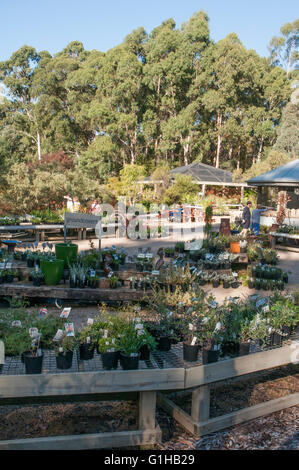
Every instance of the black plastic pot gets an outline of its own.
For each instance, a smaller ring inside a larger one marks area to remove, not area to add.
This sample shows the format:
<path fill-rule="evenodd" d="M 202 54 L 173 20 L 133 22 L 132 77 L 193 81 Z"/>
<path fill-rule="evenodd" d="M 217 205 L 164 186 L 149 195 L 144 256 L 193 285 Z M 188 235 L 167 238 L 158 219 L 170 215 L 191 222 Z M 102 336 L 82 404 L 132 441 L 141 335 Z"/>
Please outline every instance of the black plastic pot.
<path fill-rule="evenodd" d="M 118 366 L 119 352 L 117 351 L 113 352 L 111 352 L 101 353 L 101 358 L 104 371 L 105 370 L 113 370 L 117 369 Z"/>
<path fill-rule="evenodd" d="M 32 353 L 29 351 L 27 351 L 23 353 L 23 359 L 25 367 L 26 374 L 40 374 L 42 370 L 43 356 L 43 352 L 41 351 L 40 355 L 36 356 L 32 356 Z"/>
<path fill-rule="evenodd" d="M 91 345 L 90 343 L 83 343 L 79 345 L 80 359 L 83 360 L 88 360 L 93 359 L 94 355 L 95 345 Z"/>
<path fill-rule="evenodd" d="M 250 350 L 250 343 L 246 342 L 241 342 L 243 343 L 240 343 L 239 355 L 242 356 L 244 355 L 248 355 Z"/>
<path fill-rule="evenodd" d="M 72 367 L 73 354 L 73 351 L 68 351 L 65 353 L 58 353 L 58 355 L 56 357 L 56 364 L 58 369 L 64 369 L 62 370 L 69 369 Z"/>
<path fill-rule="evenodd" d="M 183 343 L 183 359 L 188 362 L 196 362 L 198 358 L 198 354 L 200 347 L 199 345 L 192 345 L 185 343 Z"/>
<path fill-rule="evenodd" d="M 230 283 L 229 282 L 225 282 L 224 280 L 223 284 L 223 288 L 227 289 L 230 288 Z"/>
<path fill-rule="evenodd" d="M 142 346 L 141 347 L 139 351 L 140 353 L 140 360 L 150 360 L 150 350 L 146 344 Z"/>
<path fill-rule="evenodd" d="M 158 350 L 163 351 L 169 351 L 171 348 L 171 341 L 169 337 L 165 336 L 158 338 Z"/>
<path fill-rule="evenodd" d="M 279 334 L 275 332 L 270 334 L 270 342 L 271 346 L 281 346 L 282 344 L 282 336 Z"/>
<path fill-rule="evenodd" d="M 202 352 L 202 360 L 203 364 L 214 363 L 212 362 L 217 362 L 219 357 L 219 351 L 218 351 L 203 349 Z"/>
<path fill-rule="evenodd" d="M 91 279 L 88 281 L 89 287 L 94 289 L 97 288 L 98 280 L 96 279 Z"/>
<path fill-rule="evenodd" d="M 283 332 L 285 336 L 283 336 L 283 339 L 288 339 L 290 336 L 291 332 L 291 328 L 289 326 L 285 325 L 282 328 L 282 332 Z"/>
<path fill-rule="evenodd" d="M 230 355 L 235 355 L 239 353 L 240 345 L 239 343 L 232 341 L 224 341 L 221 346 L 221 356 Z"/>
<path fill-rule="evenodd" d="M 240 247 L 240 253 L 247 253 L 247 248 L 245 247 L 241 248 L 243 247 Z"/>
<path fill-rule="evenodd" d="M 212 281 L 212 284 L 214 288 L 215 288 L 219 287 L 220 283 L 219 281 Z"/>
<path fill-rule="evenodd" d="M 129 356 L 125 354 L 122 352 L 120 352 L 120 364 L 123 370 L 133 370 L 138 369 L 139 365 L 140 354 L 139 352 L 137 356 Z"/>
<path fill-rule="evenodd" d="M 69 278 L 69 287 L 72 288 L 76 288 L 77 286 L 77 280 L 72 279 L 74 278 Z"/>
<path fill-rule="evenodd" d="M 253 289 L 254 287 L 254 283 L 252 281 L 248 281 L 248 287 L 249 289 Z"/>
<path fill-rule="evenodd" d="M 232 282 L 231 285 L 231 287 L 235 289 L 239 287 L 239 282 L 235 281 L 237 282 Z"/>
<path fill-rule="evenodd" d="M 12 283 L 14 278 L 12 275 L 8 274 L 6 276 L 6 282 L 8 283 Z"/>
<path fill-rule="evenodd" d="M 29 258 L 29 260 L 27 257 L 27 267 L 34 267 L 34 260 Z"/>
<path fill-rule="evenodd" d="M 38 287 L 41 286 L 42 279 L 40 278 L 34 278 L 32 279 L 33 285 Z"/>

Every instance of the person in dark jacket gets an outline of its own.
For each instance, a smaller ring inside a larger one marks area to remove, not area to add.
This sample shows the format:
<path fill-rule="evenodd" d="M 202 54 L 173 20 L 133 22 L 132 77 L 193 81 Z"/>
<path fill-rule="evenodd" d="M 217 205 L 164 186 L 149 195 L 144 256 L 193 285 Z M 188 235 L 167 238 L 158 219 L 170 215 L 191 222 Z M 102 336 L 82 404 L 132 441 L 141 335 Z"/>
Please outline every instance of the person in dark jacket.
<path fill-rule="evenodd" d="M 252 203 L 249 201 L 248 200 L 247 204 L 244 209 L 242 215 L 242 223 L 243 229 L 240 234 L 242 237 L 246 238 L 247 232 L 250 226 L 251 219 L 251 215 L 250 208 L 252 207 Z"/>

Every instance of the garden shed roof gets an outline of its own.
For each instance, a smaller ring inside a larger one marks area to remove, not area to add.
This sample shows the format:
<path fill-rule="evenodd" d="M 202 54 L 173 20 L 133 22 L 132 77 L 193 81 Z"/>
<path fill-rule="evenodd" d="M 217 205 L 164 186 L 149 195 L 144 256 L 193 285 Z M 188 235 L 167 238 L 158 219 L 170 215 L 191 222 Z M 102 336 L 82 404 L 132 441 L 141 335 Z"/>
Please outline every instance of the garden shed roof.
<path fill-rule="evenodd" d="M 247 181 L 248 185 L 259 186 L 299 186 L 299 159 L 297 159 L 275 169 L 253 178 Z"/>

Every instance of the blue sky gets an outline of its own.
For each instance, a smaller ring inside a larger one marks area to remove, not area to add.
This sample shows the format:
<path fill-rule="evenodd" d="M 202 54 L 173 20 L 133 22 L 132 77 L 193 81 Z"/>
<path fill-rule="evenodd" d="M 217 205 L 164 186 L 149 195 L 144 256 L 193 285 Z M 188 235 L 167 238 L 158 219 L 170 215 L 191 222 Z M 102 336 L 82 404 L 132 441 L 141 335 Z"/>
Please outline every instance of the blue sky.
<path fill-rule="evenodd" d="M 38 51 L 47 50 L 52 54 L 60 51 L 70 42 L 74 40 L 82 41 L 86 50 L 97 49 L 104 52 L 121 43 L 127 34 L 142 25 L 148 33 L 166 19 L 173 18 L 178 28 L 191 17 L 193 13 L 202 9 L 206 11 L 210 19 L 211 37 L 217 41 L 223 38 L 231 32 L 235 32 L 248 49 L 255 49 L 261 56 L 268 56 L 267 46 L 272 37 L 279 34 L 281 26 L 287 22 L 292 22 L 299 17 L 299 0 L 157 0 L 151 0 L 147 2 L 134 0 L 1 0 L 0 5 L 1 20 L 0 39 L 0 61 L 6 60 L 19 48 L 25 44 L 35 47 Z"/>

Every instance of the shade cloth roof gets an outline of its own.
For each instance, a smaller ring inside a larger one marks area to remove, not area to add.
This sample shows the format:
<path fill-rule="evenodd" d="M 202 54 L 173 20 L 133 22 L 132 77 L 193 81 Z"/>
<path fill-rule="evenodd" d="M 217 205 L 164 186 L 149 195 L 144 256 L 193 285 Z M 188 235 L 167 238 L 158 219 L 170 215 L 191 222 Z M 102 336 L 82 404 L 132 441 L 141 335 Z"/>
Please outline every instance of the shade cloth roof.
<path fill-rule="evenodd" d="M 232 174 L 228 171 L 223 170 L 198 162 L 196 162 L 182 167 L 176 168 L 170 171 L 171 177 L 175 177 L 176 174 L 181 174 L 190 175 L 199 182 L 201 181 L 206 182 L 232 182 Z"/>
<path fill-rule="evenodd" d="M 299 186 L 299 159 L 297 159 L 275 169 L 253 178 L 247 181 L 248 185 L 261 186 Z"/>

